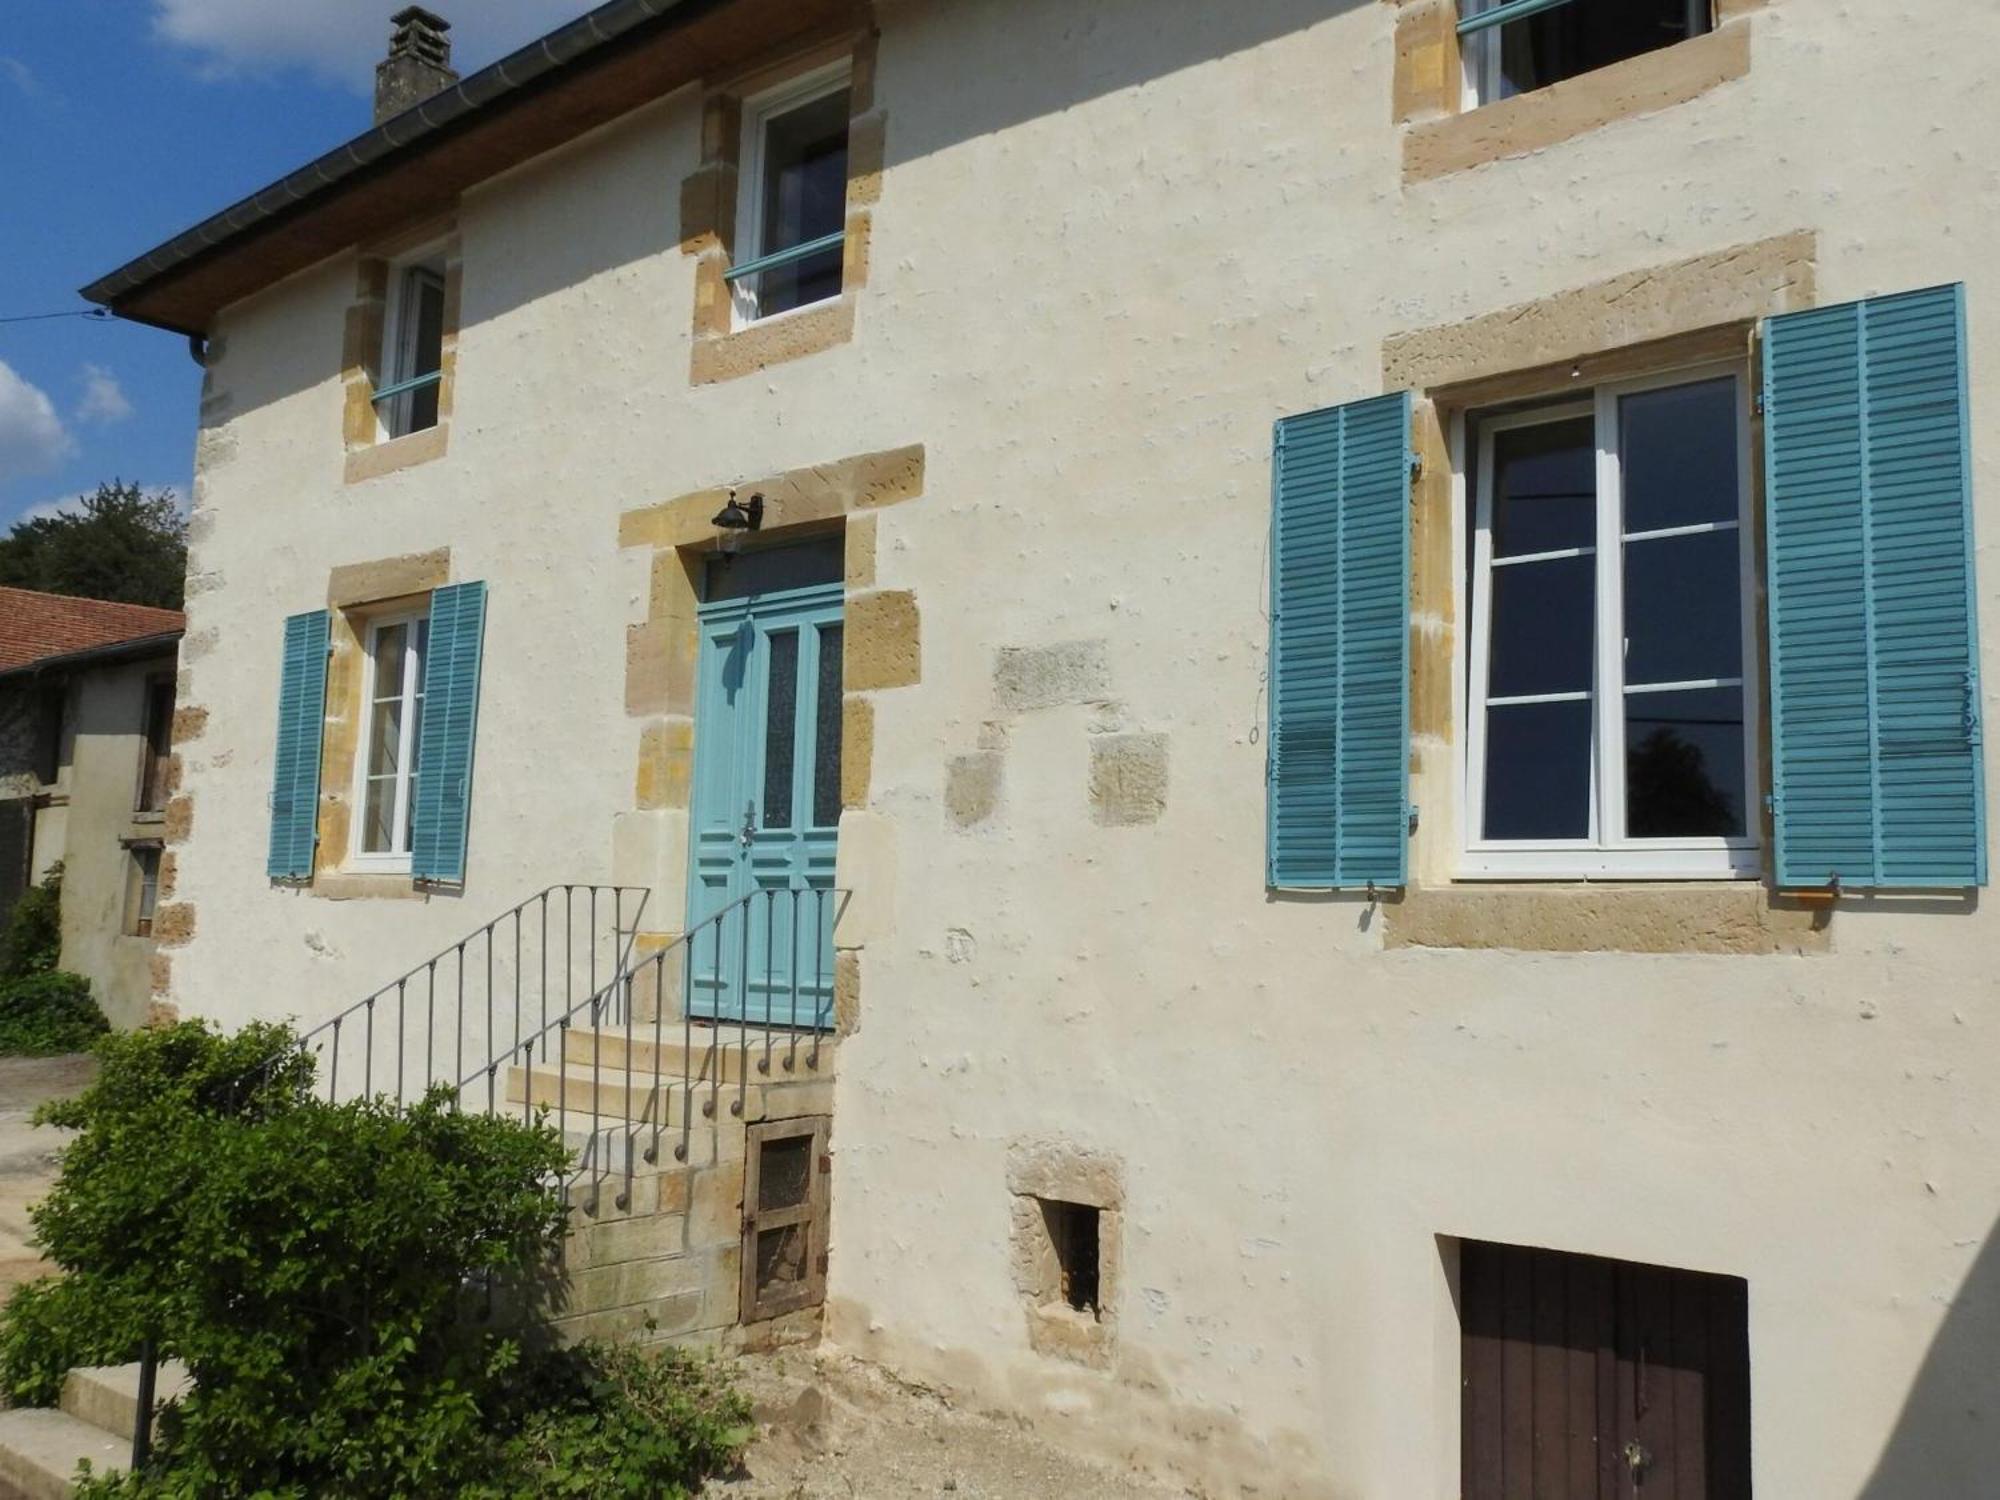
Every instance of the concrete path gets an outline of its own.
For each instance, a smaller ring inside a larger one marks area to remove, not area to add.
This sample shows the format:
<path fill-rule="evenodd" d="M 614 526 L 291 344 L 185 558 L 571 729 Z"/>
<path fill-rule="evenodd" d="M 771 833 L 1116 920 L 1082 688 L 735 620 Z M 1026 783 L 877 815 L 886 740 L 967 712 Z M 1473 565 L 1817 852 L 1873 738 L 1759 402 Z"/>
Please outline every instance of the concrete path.
<path fill-rule="evenodd" d="M 37 1059 L 0 1057 L 0 1302 L 4 1302 L 16 1285 L 41 1275 L 48 1268 L 34 1247 L 27 1209 L 52 1185 L 56 1174 L 55 1157 L 67 1134 L 28 1123 L 35 1108 L 46 1100 L 74 1095 L 94 1079 L 98 1063 L 88 1054 Z"/>

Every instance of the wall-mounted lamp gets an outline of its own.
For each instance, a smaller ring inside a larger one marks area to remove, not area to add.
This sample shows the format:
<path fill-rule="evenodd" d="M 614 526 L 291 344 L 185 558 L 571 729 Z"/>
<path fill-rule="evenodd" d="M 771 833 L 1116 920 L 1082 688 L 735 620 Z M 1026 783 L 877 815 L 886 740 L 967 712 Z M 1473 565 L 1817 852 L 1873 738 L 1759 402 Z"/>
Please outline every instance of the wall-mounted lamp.
<path fill-rule="evenodd" d="M 722 531 L 756 531 L 760 529 L 764 510 L 764 498 L 761 493 L 753 494 L 746 505 L 738 501 L 736 491 L 732 488 L 725 506 L 712 520 L 713 525 Z"/>

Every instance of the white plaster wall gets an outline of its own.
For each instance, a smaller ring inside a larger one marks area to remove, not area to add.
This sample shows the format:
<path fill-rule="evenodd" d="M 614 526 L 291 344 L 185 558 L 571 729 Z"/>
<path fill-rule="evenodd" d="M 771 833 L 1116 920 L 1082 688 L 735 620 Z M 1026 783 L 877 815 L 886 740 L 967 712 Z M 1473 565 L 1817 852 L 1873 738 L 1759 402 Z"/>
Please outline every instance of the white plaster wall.
<path fill-rule="evenodd" d="M 871 833 L 894 857 L 843 863 L 883 913 L 865 956 L 861 1031 L 842 1048 L 832 1289 L 836 1338 L 1120 1455 L 1172 1459 L 1215 1484 L 1395 1500 L 1456 1494 L 1456 1345 L 1438 1235 L 1517 1241 L 1730 1273 L 1750 1279 L 1758 1493 L 1819 1499 L 1983 1494 L 1999 1461 L 2000 1250 L 2000 1082 L 1991 913 L 1843 905 L 1827 956 L 1754 958 L 1388 952 L 1361 902 L 1269 900 L 1263 885 L 1264 557 L 1273 417 L 1378 391 L 1382 337 L 1796 229 L 1818 234 L 1821 299 L 1968 281 L 1981 536 L 2000 534 L 2000 288 L 1990 264 L 2000 227 L 1984 61 L 2000 50 L 2000 8 L 1923 1 L 1862 8 L 1779 0 L 1753 18 L 1752 74 L 1690 104 L 1522 159 L 1404 189 L 1389 101 L 1393 7 L 1371 0 L 968 0 L 884 7 L 879 102 L 889 111 L 889 167 L 854 344 L 724 386 L 687 387 L 691 267 L 675 250 L 677 186 L 697 157 L 691 92 L 464 200 L 465 324 L 449 456 L 357 488 L 340 485 L 339 325 L 353 269 L 333 264 L 230 311 L 206 416 L 190 631 L 218 631 L 185 694 L 212 714 L 188 761 L 196 830 L 180 866 L 200 931 L 174 972 L 180 1004 L 225 1018 L 327 1011 L 550 879 L 604 877 L 637 741 L 622 712 L 623 626 L 643 609 L 643 561 L 614 552 L 616 513 L 704 485 L 918 441 L 929 450 L 926 497 L 881 513 L 880 579 L 923 605 L 923 683 L 878 696 Z M 468 884 L 462 899 L 342 904 L 269 888 L 262 875 L 280 618 L 321 602 L 329 565 L 439 546 L 493 588 Z M 1127 1197 L 1118 1369 L 1104 1376 L 1032 1356 L 1008 1261 L 1007 1144 L 1046 1133 L 1122 1159 Z M 1012 722 L 1000 816 L 972 834 L 947 827 L 942 768 L 990 719 L 996 648 L 1104 637 L 1128 724 L 1172 737 L 1168 811 L 1152 828 L 1098 829 L 1085 807 L 1089 709 L 1052 708 Z M 1987 547 L 1979 577 L 1989 684 L 1999 682 L 2000 570 Z"/>

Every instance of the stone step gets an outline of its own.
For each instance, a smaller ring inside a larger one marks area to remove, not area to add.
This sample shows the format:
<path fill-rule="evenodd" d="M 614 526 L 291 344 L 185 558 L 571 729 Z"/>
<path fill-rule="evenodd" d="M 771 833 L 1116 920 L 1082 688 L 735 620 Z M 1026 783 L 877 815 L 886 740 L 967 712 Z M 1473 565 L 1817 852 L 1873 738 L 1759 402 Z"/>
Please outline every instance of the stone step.
<path fill-rule="evenodd" d="M 589 1131 L 593 1116 L 600 1130 L 605 1119 L 656 1125 L 664 1130 L 701 1129 L 719 1124 L 752 1123 L 769 1118 L 832 1112 L 832 1081 L 682 1086 L 678 1079 L 658 1081 L 635 1067 L 629 1076 L 624 1067 L 574 1065 L 561 1069 L 548 1065 L 508 1068 L 505 1093 L 510 1106 L 547 1106 L 558 1129 Z"/>
<path fill-rule="evenodd" d="M 121 1365 L 75 1369 L 67 1375 L 60 1400 L 60 1410 L 114 1434 L 123 1434 L 128 1442 L 136 1424 L 141 1366 L 136 1362 Z M 178 1361 L 164 1361 L 155 1374 L 155 1412 L 160 1405 L 184 1395 L 193 1385 L 187 1368 Z"/>
<path fill-rule="evenodd" d="M 690 1037 L 677 1025 L 665 1028 L 657 1038 L 651 1025 L 635 1024 L 629 1044 L 624 1028 L 570 1028 L 565 1043 L 566 1058 L 572 1065 L 589 1066 L 594 1058 L 601 1067 L 623 1069 L 629 1053 L 635 1074 L 643 1072 L 651 1082 L 656 1069 L 663 1081 L 673 1083 L 689 1078 L 705 1083 L 717 1078 L 732 1084 L 747 1076 L 751 1081 L 790 1082 L 833 1077 L 837 1047 L 831 1037 L 820 1037 L 815 1061 L 813 1034 L 776 1032 L 765 1035 L 696 1027 Z"/>
<path fill-rule="evenodd" d="M 24 1408 L 0 1411 L 0 1500 L 68 1500 L 79 1463 L 87 1459 L 97 1474 L 122 1470 L 131 1456 L 131 1433 L 116 1434 L 63 1410 Z"/>

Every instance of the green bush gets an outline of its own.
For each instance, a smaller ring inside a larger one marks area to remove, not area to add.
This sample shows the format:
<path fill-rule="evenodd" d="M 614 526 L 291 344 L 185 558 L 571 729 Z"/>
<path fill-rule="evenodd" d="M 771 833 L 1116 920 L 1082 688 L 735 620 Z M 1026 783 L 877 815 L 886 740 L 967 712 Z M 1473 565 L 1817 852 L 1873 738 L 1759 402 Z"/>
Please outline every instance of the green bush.
<path fill-rule="evenodd" d="M 53 970 L 0 981 L 0 1055 L 50 1056 L 87 1050 L 108 1030 L 108 1022 L 91 996 L 89 981 L 79 975 Z"/>
<path fill-rule="evenodd" d="M 310 1097 L 311 1065 L 289 1030 L 261 1026 L 227 1039 L 193 1023 L 105 1040 L 99 1081 L 78 1099 L 44 1109 L 41 1118 L 77 1129 L 56 1188 L 33 1213 L 40 1238 L 64 1273 L 0 1316 L 0 1378 L 15 1400 L 49 1401 L 70 1362 L 131 1358 L 144 1337 L 190 1364 L 195 1388 L 165 1416 L 153 1464 L 142 1474 L 87 1483 L 87 1498 L 451 1496 L 503 1500 L 566 1494 L 678 1496 L 741 1446 L 744 1410 L 711 1366 L 676 1355 L 656 1362 L 622 1350 L 544 1351 L 527 1358 L 486 1311 L 495 1300 L 530 1313 L 549 1284 L 566 1212 L 546 1184 L 568 1159 L 553 1130 L 456 1110 L 445 1089 L 404 1110 L 380 1101 L 331 1106 Z"/>
<path fill-rule="evenodd" d="M 61 946 L 60 915 L 62 869 L 58 863 L 38 885 L 23 892 L 17 900 L 4 930 L 0 930 L 0 980 L 9 980 L 54 971 L 59 963 Z"/>

